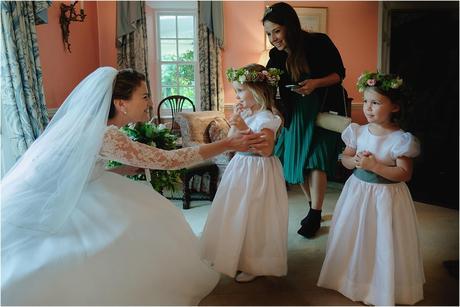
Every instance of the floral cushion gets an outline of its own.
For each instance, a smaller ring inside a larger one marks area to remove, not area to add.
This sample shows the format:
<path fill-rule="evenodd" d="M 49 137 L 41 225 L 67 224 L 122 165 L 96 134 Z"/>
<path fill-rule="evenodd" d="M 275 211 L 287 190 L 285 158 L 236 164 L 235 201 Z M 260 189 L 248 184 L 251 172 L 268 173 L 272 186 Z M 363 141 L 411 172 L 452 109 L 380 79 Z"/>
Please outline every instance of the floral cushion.
<path fill-rule="evenodd" d="M 209 123 L 214 119 L 219 116 L 223 117 L 223 113 L 216 111 L 201 111 L 199 112 L 178 112 L 176 115 L 176 122 L 179 124 L 183 141 L 183 146 L 186 147 L 197 145 L 197 144 L 210 143 L 209 135 L 208 130 Z"/>
<path fill-rule="evenodd" d="M 227 136 L 230 126 L 226 120 L 225 121 L 224 113 L 219 111 L 199 111 L 195 112 L 180 112 L 176 113 L 176 122 L 180 125 L 182 140 L 183 141 L 182 146 L 186 147 L 199 145 L 217 141 Z M 224 171 L 227 164 L 228 164 L 234 153 L 228 152 L 216 156 L 211 159 L 219 168 L 219 181 Z"/>
<path fill-rule="evenodd" d="M 207 132 L 207 128 L 209 121 L 209 120 L 201 118 L 194 118 L 193 121 L 189 121 L 189 129 L 188 131 L 190 139 L 197 143 L 201 144 L 206 143 L 210 143 L 210 141 L 209 136 Z"/>
<path fill-rule="evenodd" d="M 215 142 L 224 139 L 228 134 L 229 128 L 230 130 L 230 125 L 226 119 L 221 117 L 217 117 L 211 121 L 207 129 L 209 136 L 210 142 Z M 232 152 L 226 152 L 213 158 L 213 160 L 217 165 L 222 164 L 224 165 L 228 163 L 235 153 Z"/>
<path fill-rule="evenodd" d="M 227 135 L 230 128 L 230 125 L 225 118 L 221 118 L 217 117 L 216 118 L 212 120 L 209 124 L 207 129 L 208 131 L 210 142 L 215 142 L 224 139 Z"/>

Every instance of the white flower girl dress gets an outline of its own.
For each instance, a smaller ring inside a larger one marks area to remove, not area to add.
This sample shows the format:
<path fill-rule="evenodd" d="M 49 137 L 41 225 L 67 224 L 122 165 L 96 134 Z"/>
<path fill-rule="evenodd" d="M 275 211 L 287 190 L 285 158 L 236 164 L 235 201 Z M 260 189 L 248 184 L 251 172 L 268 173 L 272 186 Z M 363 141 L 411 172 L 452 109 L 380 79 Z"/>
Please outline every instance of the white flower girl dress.
<path fill-rule="evenodd" d="M 405 182 L 393 182 L 361 169 L 356 169 L 345 184 L 334 211 L 326 250 L 326 254 L 318 282 L 318 286 L 336 290 L 353 300 L 375 305 L 414 304 L 423 299 L 423 285 L 425 281 L 421 248 L 418 231 L 418 224 L 414 204 L 408 188 Z M 347 146 L 355 148 L 357 152 L 366 150 L 371 152 L 379 162 L 393 167 L 398 157 L 404 156 L 412 158 L 419 154 L 420 146 L 417 140 L 410 133 L 400 130 L 381 136 L 371 134 L 367 125 L 360 126 L 353 123 L 342 132 L 342 138 Z"/>
<path fill-rule="evenodd" d="M 273 156 L 266 157 L 244 153 L 237 153 L 229 163 L 224 173 L 207 219 L 201 240 L 202 248 L 202 257 L 211 263 L 216 271 L 220 272 L 232 277 L 239 271 L 258 276 L 282 276 L 287 275 L 288 198 L 281 163 L 277 157 Z M 263 129 L 269 129 L 276 133 L 281 124 L 281 119 L 265 109 L 243 118 L 252 131 L 259 132 Z"/>

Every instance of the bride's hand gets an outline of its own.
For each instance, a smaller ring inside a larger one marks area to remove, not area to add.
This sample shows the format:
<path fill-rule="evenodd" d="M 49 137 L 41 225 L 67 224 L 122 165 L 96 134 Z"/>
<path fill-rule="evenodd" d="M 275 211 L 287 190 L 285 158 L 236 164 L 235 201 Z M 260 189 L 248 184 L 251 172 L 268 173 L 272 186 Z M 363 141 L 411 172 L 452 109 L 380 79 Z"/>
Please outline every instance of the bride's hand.
<path fill-rule="evenodd" d="M 263 133 L 256 133 L 250 132 L 248 133 L 240 133 L 227 137 L 228 144 L 229 150 L 234 151 L 245 152 L 249 151 L 254 148 L 254 146 L 260 145 L 266 142 L 266 140 Z"/>

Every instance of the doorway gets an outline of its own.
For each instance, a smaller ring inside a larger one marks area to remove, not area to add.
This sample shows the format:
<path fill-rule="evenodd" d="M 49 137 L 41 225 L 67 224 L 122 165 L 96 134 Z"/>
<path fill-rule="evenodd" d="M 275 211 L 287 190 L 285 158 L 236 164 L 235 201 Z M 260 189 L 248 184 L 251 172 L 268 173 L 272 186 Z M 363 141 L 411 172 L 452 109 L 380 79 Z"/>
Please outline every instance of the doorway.
<path fill-rule="evenodd" d="M 412 179 L 408 184 L 414 200 L 455 209 L 459 209 L 459 17 L 459 2 L 386 2 L 382 28 L 388 31 L 386 44 L 387 48 L 381 55 L 388 55 L 381 67 L 387 67 L 388 71 L 402 76 L 411 89 L 410 96 L 413 103 L 408 118 L 408 130 L 421 140 L 421 155 L 414 160 L 414 171 Z"/>

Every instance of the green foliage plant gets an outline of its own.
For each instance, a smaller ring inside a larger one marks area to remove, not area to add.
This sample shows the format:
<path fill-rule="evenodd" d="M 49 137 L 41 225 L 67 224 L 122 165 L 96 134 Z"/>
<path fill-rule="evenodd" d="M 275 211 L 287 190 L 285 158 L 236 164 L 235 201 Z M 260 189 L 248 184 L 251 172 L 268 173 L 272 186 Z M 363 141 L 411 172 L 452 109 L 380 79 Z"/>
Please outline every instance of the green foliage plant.
<path fill-rule="evenodd" d="M 120 128 L 120 131 L 127 135 L 131 140 L 166 150 L 173 150 L 177 148 L 177 136 L 172 133 L 170 129 L 161 124 L 158 126 L 152 123 L 146 122 L 140 122 L 136 123 L 130 124 Z M 166 190 L 175 191 L 178 183 L 180 183 L 183 170 L 150 170 L 151 179 L 150 183 L 155 190 L 161 194 Z M 141 180 L 146 181 L 147 179 L 145 173 L 126 177 L 137 181 Z M 121 162 L 113 161 L 108 161 L 107 165 L 108 169 L 122 166 Z"/>

